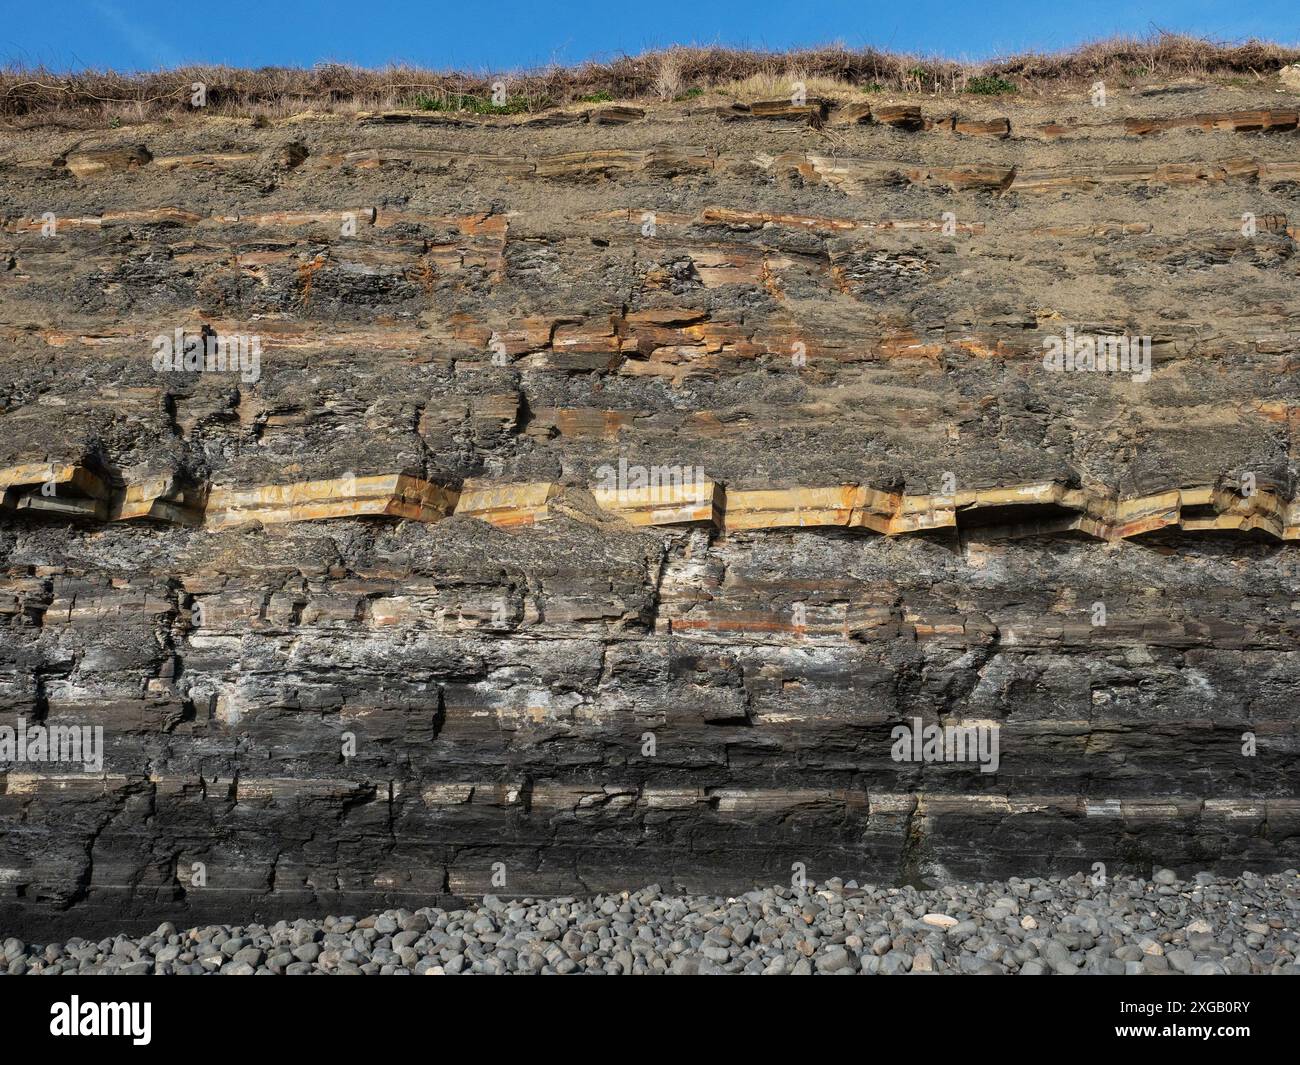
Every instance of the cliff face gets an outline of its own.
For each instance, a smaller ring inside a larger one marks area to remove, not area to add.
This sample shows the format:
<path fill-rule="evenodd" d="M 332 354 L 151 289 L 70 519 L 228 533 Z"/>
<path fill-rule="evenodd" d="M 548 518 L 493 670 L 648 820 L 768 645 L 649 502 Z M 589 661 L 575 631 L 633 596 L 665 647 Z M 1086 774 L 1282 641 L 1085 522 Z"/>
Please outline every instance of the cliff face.
<path fill-rule="evenodd" d="M 15 756 L 0 762 L 0 924 L 25 926 L 355 910 L 450 895 L 576 893 L 652 883 L 723 892 L 791 875 L 915 882 L 1087 869 L 1283 869 L 1300 861 L 1296 702 L 1300 676 L 1296 211 L 1300 166 L 1295 95 L 1208 88 L 1189 93 L 949 106 L 938 100 L 706 108 L 603 105 L 523 118 L 478 120 L 399 112 L 254 123 L 217 117 L 78 135 L 46 131 L 9 135 L 0 154 L 4 225 L 0 318 L 0 726 L 103 728 L 102 766 Z M 996 757 L 932 759 L 895 730 L 966 726 L 996 744 Z"/>

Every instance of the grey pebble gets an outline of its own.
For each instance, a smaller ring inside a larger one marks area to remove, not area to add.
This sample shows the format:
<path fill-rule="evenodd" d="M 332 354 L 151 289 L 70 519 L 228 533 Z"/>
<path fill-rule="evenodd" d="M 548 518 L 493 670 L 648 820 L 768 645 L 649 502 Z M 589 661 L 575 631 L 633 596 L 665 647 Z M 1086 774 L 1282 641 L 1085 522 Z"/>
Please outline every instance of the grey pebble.
<path fill-rule="evenodd" d="M 504 899 L 489 895 L 464 909 L 425 908 L 241 926 L 214 925 L 180 930 L 167 921 L 146 935 L 37 944 L 6 937 L 0 971 L 15 975 L 90 973 L 203 975 L 534 974 L 738 973 L 776 975 L 993 974 L 1300 974 L 1300 876 L 1296 872 L 1228 878 L 1201 872 L 1185 883 L 1170 869 L 1157 869 L 1149 879 L 1116 876 L 1097 886 L 1089 875 L 1014 878 L 1002 883 L 948 884 L 928 890 L 833 880 L 798 891 L 783 887 L 755 889 L 737 897 L 665 895 L 659 886 L 590 898 Z M 946 929 L 921 920 L 935 913 L 954 919 Z"/>

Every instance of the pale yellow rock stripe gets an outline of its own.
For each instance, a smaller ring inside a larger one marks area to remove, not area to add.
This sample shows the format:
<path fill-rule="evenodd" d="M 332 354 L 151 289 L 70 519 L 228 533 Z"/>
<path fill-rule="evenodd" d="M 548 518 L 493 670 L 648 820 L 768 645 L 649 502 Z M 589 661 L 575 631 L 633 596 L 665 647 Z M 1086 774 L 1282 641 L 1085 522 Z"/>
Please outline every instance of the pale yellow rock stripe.
<path fill-rule="evenodd" d="M 473 517 L 504 528 L 532 525 L 556 516 L 557 504 L 583 496 L 589 505 L 562 508 L 565 514 L 598 518 L 598 511 L 640 527 L 709 523 L 722 532 L 817 527 L 864 528 L 887 536 L 957 526 L 960 512 L 1049 505 L 1058 509 L 1048 516 L 1009 517 L 995 528 L 1009 534 L 1077 531 L 1105 540 L 1118 540 L 1165 527 L 1180 527 L 1189 531 L 1258 530 L 1282 540 L 1300 540 L 1300 504 L 1263 489 L 1245 497 L 1227 488 L 1202 484 L 1123 499 L 1105 489 L 1077 489 L 1052 481 L 957 491 L 949 495 L 905 494 L 856 485 L 730 490 L 710 480 L 694 480 L 625 490 L 605 487 L 571 488 L 552 482 L 502 483 L 470 479 L 460 489 L 437 484 L 409 474 L 355 475 L 274 485 L 212 487 L 204 500 L 201 490 L 178 485 L 172 475 L 159 474 L 116 489 L 86 467 L 74 463 L 33 462 L 0 470 L 4 507 L 107 520 L 150 519 L 222 529 L 257 521 L 264 524 L 373 516 L 433 522 L 452 515 Z M 1184 508 L 1199 509 L 1184 517 Z"/>

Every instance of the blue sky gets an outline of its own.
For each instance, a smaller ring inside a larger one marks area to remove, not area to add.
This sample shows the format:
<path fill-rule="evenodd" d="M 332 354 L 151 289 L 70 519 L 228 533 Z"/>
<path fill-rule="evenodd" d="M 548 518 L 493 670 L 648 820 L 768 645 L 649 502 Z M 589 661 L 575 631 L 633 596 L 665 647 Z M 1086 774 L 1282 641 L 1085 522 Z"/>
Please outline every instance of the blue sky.
<path fill-rule="evenodd" d="M 145 70 L 191 62 L 225 63 L 238 66 L 305 65 L 334 60 L 372 66 L 403 60 L 436 69 L 504 71 L 638 52 L 674 43 L 715 44 L 777 49 L 833 42 L 976 60 L 1027 49 L 1051 51 L 1117 33 L 1144 35 L 1157 27 L 1233 40 L 1256 36 L 1286 43 L 1300 42 L 1300 3 L 1295 0 L 1190 0 L 1141 4 L 1109 0 L 941 2 L 918 0 L 890 3 L 847 0 L 808 3 L 803 0 L 662 0 L 638 5 L 600 0 L 367 0 L 363 3 L 334 0 L 55 0 L 0 0 L 0 63 L 44 64 L 55 70 L 110 67 L 120 70 Z"/>

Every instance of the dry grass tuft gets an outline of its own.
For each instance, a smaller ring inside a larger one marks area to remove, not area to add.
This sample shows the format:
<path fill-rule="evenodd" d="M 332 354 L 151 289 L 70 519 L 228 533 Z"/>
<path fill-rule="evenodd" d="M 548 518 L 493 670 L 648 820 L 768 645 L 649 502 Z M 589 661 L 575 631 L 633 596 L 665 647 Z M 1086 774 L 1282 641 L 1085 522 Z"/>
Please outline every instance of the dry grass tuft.
<path fill-rule="evenodd" d="M 679 46 L 638 56 L 506 75 L 475 75 L 398 66 L 372 70 L 331 63 L 311 68 L 264 68 L 256 70 L 196 65 L 169 71 L 127 75 L 105 70 L 60 74 L 14 66 L 0 73 L 0 115 L 22 126 L 47 121 L 120 124 L 144 122 L 189 111 L 193 82 L 206 85 L 206 114 L 275 118 L 308 110 L 335 112 L 401 106 L 460 107 L 463 101 L 490 100 L 492 80 L 506 80 L 514 109 L 539 110 L 591 97 L 621 100 L 644 98 L 674 100 L 718 91 L 743 99 L 786 95 L 792 80 L 804 81 L 809 95 L 833 96 L 866 91 L 963 93 L 973 77 L 998 78 L 1028 90 L 1077 79 L 1139 80 L 1244 75 L 1261 79 L 1300 59 L 1300 49 L 1261 41 L 1227 44 L 1177 34 L 1159 33 L 1145 39 L 1114 38 L 1055 54 L 1025 54 L 981 64 L 834 46 L 784 53 Z"/>
<path fill-rule="evenodd" d="M 684 86 L 682 72 L 685 63 L 681 54 L 683 50 L 674 48 L 657 54 L 654 84 L 655 95 L 662 100 L 674 100 L 683 92 Z"/>

